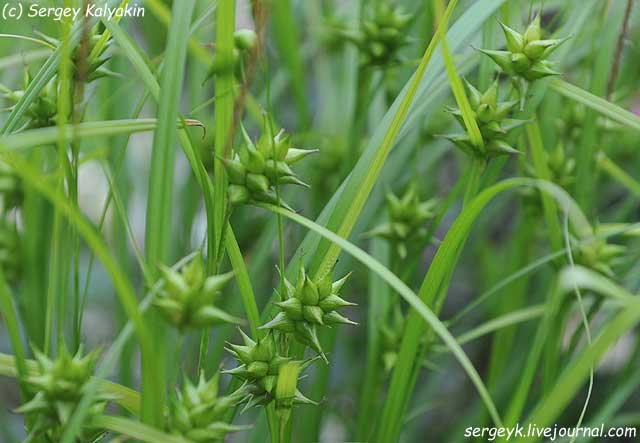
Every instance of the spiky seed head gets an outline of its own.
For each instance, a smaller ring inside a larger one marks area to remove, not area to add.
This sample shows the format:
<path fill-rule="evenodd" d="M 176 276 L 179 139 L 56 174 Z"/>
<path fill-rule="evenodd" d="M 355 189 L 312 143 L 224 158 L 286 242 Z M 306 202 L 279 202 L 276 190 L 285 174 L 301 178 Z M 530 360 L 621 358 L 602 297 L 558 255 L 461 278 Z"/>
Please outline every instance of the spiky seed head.
<path fill-rule="evenodd" d="M 198 253 L 190 262 L 183 266 L 180 271 L 172 269 L 163 265 L 159 266 L 161 286 L 154 296 L 153 303 L 166 319 L 170 323 L 181 331 L 212 326 L 222 323 L 232 323 L 239 324 L 243 321 L 212 305 L 221 290 L 232 278 L 233 274 L 229 273 L 220 275 L 206 276 L 202 260 L 202 256 Z"/>
<path fill-rule="evenodd" d="M 309 186 L 296 176 L 290 165 L 316 151 L 291 148 L 291 142 L 289 136 L 281 129 L 277 131 L 271 115 L 265 114 L 261 136 L 255 144 L 241 124 L 241 131 L 243 142 L 237 149 L 236 158 L 222 160 L 229 179 L 228 196 L 230 202 L 234 205 L 252 203 L 258 203 L 279 204 L 284 207 L 290 208 L 285 202 L 278 199 L 275 190 L 276 186 L 292 184 L 308 187 Z"/>
<path fill-rule="evenodd" d="M 377 236 L 385 238 L 395 244 L 396 250 L 401 258 L 405 257 L 408 251 L 406 245 L 413 242 L 419 241 L 425 233 L 423 226 L 436 214 L 432 211 L 436 204 L 433 200 L 425 206 L 423 201 L 420 200 L 415 183 L 411 183 L 406 189 L 402 196 L 397 196 L 392 192 L 388 192 L 385 197 L 387 202 L 387 211 L 389 215 L 389 221 L 378 226 L 368 233 L 369 236 Z"/>
<path fill-rule="evenodd" d="M 326 315 L 351 304 L 340 297 L 339 293 L 348 275 L 336 282 L 332 282 L 331 272 L 316 279 L 312 279 L 306 272 L 301 262 L 298 271 L 298 278 L 295 286 L 285 278 L 285 299 L 274 304 L 281 310 L 272 320 L 261 326 L 261 329 L 274 330 L 291 335 L 298 341 L 324 356 L 317 335 L 317 328 L 325 325 Z"/>

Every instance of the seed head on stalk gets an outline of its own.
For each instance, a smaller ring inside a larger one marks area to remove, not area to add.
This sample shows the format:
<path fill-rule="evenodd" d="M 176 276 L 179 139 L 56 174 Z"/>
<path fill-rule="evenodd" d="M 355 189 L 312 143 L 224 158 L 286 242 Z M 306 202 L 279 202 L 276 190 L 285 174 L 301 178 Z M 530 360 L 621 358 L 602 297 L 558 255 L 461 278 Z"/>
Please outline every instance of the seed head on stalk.
<path fill-rule="evenodd" d="M 196 443 L 218 443 L 223 442 L 227 434 L 248 429 L 251 427 L 233 425 L 227 422 L 228 413 L 247 397 L 247 391 L 244 385 L 229 395 L 219 397 L 219 371 L 213 377 L 208 380 L 201 374 L 197 384 L 192 383 L 189 379 L 185 377 L 182 391 L 178 391 L 172 403 L 168 426 L 169 432 L 182 436 Z"/>
<path fill-rule="evenodd" d="M 421 201 L 417 191 L 416 184 L 412 182 L 401 197 L 396 196 L 393 192 L 386 193 L 387 210 L 389 217 L 389 221 L 382 224 L 367 233 L 367 236 L 376 236 L 384 238 L 392 242 L 395 247 L 398 256 L 402 259 L 406 258 L 411 244 L 423 239 L 427 233 L 425 226 L 428 220 L 432 219 L 435 215 L 434 210 L 438 203 L 436 199 L 430 199 L 425 201 Z"/>
<path fill-rule="evenodd" d="M 247 407 L 251 407 L 255 405 L 265 405 L 276 399 L 276 388 L 281 369 L 293 360 L 291 358 L 280 355 L 273 331 L 256 340 L 252 339 L 240 330 L 244 345 L 228 343 L 227 350 L 237 359 L 239 366 L 222 372 L 231 375 L 247 383 L 246 389 L 249 397 Z M 291 400 L 293 404 L 314 404 L 314 402 L 303 395 L 300 391 L 296 389 Z M 309 359 L 298 363 L 301 371 L 312 363 L 315 359 Z"/>
<path fill-rule="evenodd" d="M 501 69 L 507 75 L 512 77 L 514 84 L 521 94 L 521 107 L 527 90 L 528 84 L 545 77 L 562 74 L 554 69 L 554 63 L 547 59 L 561 44 L 567 41 L 569 37 L 558 39 L 543 39 L 542 35 L 540 14 L 539 13 L 526 29 L 524 33 L 519 33 L 505 24 L 500 22 L 506 41 L 507 50 L 478 49 L 483 53 L 491 58 Z"/>
<path fill-rule="evenodd" d="M 257 143 L 253 142 L 245 130 L 241 127 L 244 142 L 239 148 L 234 159 L 222 159 L 230 182 L 228 193 L 229 200 L 232 204 L 267 203 L 277 205 L 279 201 L 281 205 L 290 209 L 282 199 L 278 200 L 275 190 L 276 184 L 281 185 L 293 184 L 308 187 L 308 185 L 298 178 L 291 168 L 292 165 L 316 151 L 292 148 L 289 136 L 281 129 L 276 133 L 272 132 L 273 124 L 270 116 L 265 116 L 261 136 Z"/>
<path fill-rule="evenodd" d="M 53 360 L 34 348 L 34 353 L 37 365 L 36 373 L 26 378 L 27 389 L 34 395 L 32 399 L 18 408 L 16 412 L 22 414 L 26 414 L 32 417 L 32 426 L 26 442 L 31 443 L 56 443 L 60 441 L 63 433 L 80 400 L 84 397 L 89 380 L 93 374 L 100 350 L 85 354 L 81 348 L 72 356 L 64 344 L 60 347 L 58 357 Z M 115 399 L 113 396 L 100 393 L 94 398 L 89 410 L 89 415 L 98 415 L 104 411 L 108 402 Z M 85 426 L 78 436 L 80 442 L 92 442 L 104 431 Z M 91 423 L 89 418 L 85 423 Z"/>
<path fill-rule="evenodd" d="M 510 131 L 527 123 L 527 121 L 509 118 L 509 115 L 518 103 L 517 101 L 499 101 L 499 82 L 497 78 L 486 91 L 481 92 L 466 80 L 465 82 L 469 95 L 469 103 L 475 120 L 482 136 L 483 144 L 479 146 L 473 142 L 468 134 L 454 134 L 445 136 L 468 155 L 482 158 L 488 160 L 496 156 L 521 153 L 507 142 L 507 137 Z M 448 108 L 447 112 L 453 115 L 462 127 L 465 127 L 461 110 L 457 108 Z"/>
<path fill-rule="evenodd" d="M 32 129 L 48 127 L 55 125 L 57 121 L 58 105 L 58 85 L 55 78 L 48 82 L 46 86 L 42 88 L 35 99 L 28 106 L 25 113 L 26 121 L 22 129 Z M 32 82 L 32 77 L 28 69 L 25 69 L 23 77 L 23 89 L 11 90 L 3 85 L 1 88 L 4 100 L 14 104 L 6 108 L 10 112 L 21 99 Z"/>
<path fill-rule="evenodd" d="M 218 297 L 222 289 L 233 277 L 232 273 L 208 276 L 205 273 L 201 254 L 196 254 L 195 258 L 179 271 L 174 270 L 163 265 L 159 266 L 161 278 L 163 284 L 153 299 L 153 303 L 160 311 L 166 320 L 181 331 L 188 329 L 197 329 L 212 326 L 223 323 L 230 323 L 241 324 L 242 320 L 233 316 L 218 308 L 213 304 Z"/>
<path fill-rule="evenodd" d="M 395 8 L 381 1 L 375 8 L 373 16 L 362 21 L 359 29 L 354 31 L 346 30 L 339 30 L 338 35 L 356 45 L 361 55 L 360 66 L 383 67 L 400 62 L 399 50 L 411 41 L 407 36 L 407 30 L 414 16 L 402 12 L 401 8 Z"/>
<path fill-rule="evenodd" d="M 281 311 L 273 319 L 261 327 L 261 329 L 273 329 L 292 335 L 298 342 L 309 347 L 315 351 L 326 361 L 326 357 L 320 345 L 317 332 L 318 327 L 340 324 L 350 324 L 355 325 L 356 323 L 338 313 L 339 308 L 355 305 L 340 297 L 341 288 L 349 277 L 349 274 L 333 283 L 331 273 L 321 278 L 314 280 L 306 273 L 304 266 L 300 264 L 297 283 L 293 285 L 288 279 L 284 278 L 284 293 L 281 301 L 275 303 Z"/>
<path fill-rule="evenodd" d="M 584 241 L 579 244 L 574 246 L 574 259 L 576 263 L 592 269 L 605 275 L 610 278 L 615 278 L 614 268 L 616 264 L 620 264 L 624 254 L 627 250 L 626 246 L 619 244 L 610 243 L 605 239 L 599 238 L 595 238 L 590 241 Z M 594 236 L 597 237 L 603 232 L 597 226 L 594 230 Z"/>

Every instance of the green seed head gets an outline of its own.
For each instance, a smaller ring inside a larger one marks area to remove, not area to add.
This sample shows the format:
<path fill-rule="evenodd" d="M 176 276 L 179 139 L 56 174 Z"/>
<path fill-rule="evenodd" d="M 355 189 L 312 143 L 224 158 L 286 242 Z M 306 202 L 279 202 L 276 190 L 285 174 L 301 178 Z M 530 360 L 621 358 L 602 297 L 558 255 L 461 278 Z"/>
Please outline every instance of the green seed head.
<path fill-rule="evenodd" d="M 410 245 L 417 243 L 426 235 L 425 224 L 436 215 L 434 211 L 438 201 L 434 199 L 423 201 L 420 200 L 415 183 L 411 183 L 400 198 L 391 192 L 387 193 L 386 198 L 389 217 L 389 221 L 378 226 L 368 233 L 369 236 L 376 236 L 384 238 L 390 241 L 395 247 L 397 253 L 402 259 L 407 256 Z"/>
<path fill-rule="evenodd" d="M 311 348 L 319 354 L 325 356 L 320 346 L 317 334 L 317 327 L 339 323 L 348 324 L 356 324 L 350 320 L 336 313 L 339 308 L 354 305 L 340 297 L 339 292 L 349 275 L 333 283 L 330 274 L 314 280 L 309 277 L 301 263 L 299 270 L 298 280 L 295 286 L 285 277 L 285 293 L 282 301 L 275 303 L 282 310 L 269 322 L 261 327 L 261 329 L 277 330 L 284 333 L 290 334 L 299 342 Z"/>
<path fill-rule="evenodd" d="M 222 159 L 230 184 L 228 191 L 229 201 L 233 204 L 261 203 L 278 204 L 275 190 L 276 185 L 294 184 L 309 187 L 299 179 L 291 168 L 292 165 L 315 151 L 291 148 L 291 141 L 281 128 L 277 133 L 271 129 L 275 126 L 270 116 L 265 116 L 262 133 L 257 143 L 253 142 L 245 129 L 241 127 L 244 143 L 238 148 L 236 157 L 232 160 Z M 288 207 L 284 201 L 280 200 L 282 206 Z"/>
<path fill-rule="evenodd" d="M 400 62 L 399 50 L 409 42 L 407 35 L 407 29 L 413 17 L 405 14 L 398 8 L 394 8 L 386 4 L 380 4 L 375 9 L 373 17 L 362 21 L 360 27 L 357 31 L 344 31 L 340 32 L 342 38 L 355 44 L 359 49 L 361 56 L 361 62 L 362 66 L 381 67 Z"/>
<path fill-rule="evenodd" d="M 459 135 L 447 135 L 446 137 L 467 154 L 488 160 L 498 155 L 517 154 L 517 150 L 508 144 L 506 138 L 510 131 L 526 123 L 524 120 L 518 120 L 507 118 L 518 103 L 516 100 L 506 101 L 499 101 L 499 83 L 497 78 L 485 92 L 480 92 L 471 83 L 465 81 L 469 96 L 469 102 L 484 142 L 483 146 L 476 146 L 467 134 Z M 447 111 L 453 115 L 462 127 L 466 128 L 462 113 L 458 108 L 451 108 Z"/>
<path fill-rule="evenodd" d="M 170 323 L 181 331 L 213 326 L 222 323 L 233 323 L 240 324 L 242 320 L 234 317 L 213 305 L 221 290 L 233 277 L 232 273 L 210 276 L 206 277 L 201 255 L 197 254 L 195 258 L 179 271 L 163 266 L 159 267 L 162 285 L 155 295 L 153 303 L 166 319 Z"/>
<path fill-rule="evenodd" d="M 489 56 L 501 69 L 506 74 L 512 76 L 519 76 L 529 82 L 552 75 L 559 75 L 560 73 L 554 70 L 552 64 L 547 59 L 555 49 L 568 39 L 543 39 L 539 14 L 530 24 L 523 35 L 503 23 L 500 24 L 504 34 L 507 47 L 507 51 L 498 51 L 481 49 L 480 51 Z"/>
<path fill-rule="evenodd" d="M 627 247 L 622 245 L 609 243 L 604 239 L 594 239 L 594 240 L 581 243 L 575 248 L 574 259 L 576 263 L 592 269 L 605 275 L 610 278 L 615 278 L 615 274 L 613 270 L 617 264 L 620 264 L 622 257 L 627 251 Z M 596 227 L 594 234 L 596 237 L 602 232 Z"/>
<path fill-rule="evenodd" d="M 244 426 L 235 426 L 228 423 L 226 417 L 229 412 L 247 396 L 247 391 L 244 386 L 227 396 L 218 397 L 218 389 L 219 373 L 217 373 L 207 381 L 202 373 L 196 386 L 185 376 L 182 391 L 177 393 L 172 403 L 167 429 L 171 433 L 181 435 L 190 441 L 197 443 L 218 443 L 223 442 L 227 434 L 248 429 Z"/>
<path fill-rule="evenodd" d="M 276 388 L 283 367 L 292 362 L 290 358 L 281 356 L 278 350 L 274 333 L 271 331 L 256 341 L 240 330 L 244 345 L 228 344 L 227 350 L 238 360 L 239 366 L 224 372 L 244 381 L 248 398 L 247 406 L 260 405 L 266 405 L 277 398 Z M 296 390 L 295 403 L 306 403 L 311 402 Z M 301 370 L 308 366 L 313 360 L 307 360 L 302 362 L 296 361 Z"/>
<path fill-rule="evenodd" d="M 34 353 L 36 360 L 36 372 L 26 378 L 27 389 L 33 396 L 29 401 L 18 408 L 15 412 L 28 415 L 32 423 L 28 441 L 60 441 L 67 424 L 80 401 L 86 393 L 87 385 L 94 371 L 100 350 L 84 355 L 82 349 L 78 350 L 75 355 L 70 354 L 66 346 L 61 344 L 57 358 L 53 359 L 34 349 Z M 104 394 L 97 394 L 89 408 L 89 416 L 85 423 L 89 423 L 93 415 L 101 414 L 112 397 Z M 91 441 L 101 434 L 101 430 L 85 426 L 80 432 L 78 441 Z"/>
<path fill-rule="evenodd" d="M 25 113 L 26 120 L 25 127 L 31 129 L 47 127 L 55 125 L 57 120 L 57 107 L 58 97 L 57 80 L 54 78 L 45 86 L 28 106 Z M 26 68 L 24 73 L 22 90 L 11 91 L 4 93 L 4 98 L 15 105 L 23 97 L 26 90 L 31 85 L 32 79 L 30 72 Z M 10 106 L 8 110 L 13 110 L 14 106 Z"/>

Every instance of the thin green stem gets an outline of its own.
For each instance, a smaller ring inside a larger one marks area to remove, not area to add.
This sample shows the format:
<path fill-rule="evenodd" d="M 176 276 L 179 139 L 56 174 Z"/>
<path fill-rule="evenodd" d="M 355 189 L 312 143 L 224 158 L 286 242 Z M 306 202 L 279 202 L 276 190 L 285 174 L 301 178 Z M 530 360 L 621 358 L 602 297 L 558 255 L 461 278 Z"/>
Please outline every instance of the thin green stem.
<path fill-rule="evenodd" d="M 159 95 L 158 118 L 158 125 L 155 130 L 151 160 L 145 234 L 145 254 L 147 262 L 154 266 L 167 262 L 170 256 L 170 248 L 172 233 L 172 222 L 173 184 L 177 128 L 173 123 L 178 120 L 181 94 L 187 50 L 187 41 L 181 37 L 188 32 L 196 0 L 184 0 L 173 4 L 173 17 L 167 38 L 165 66 L 161 73 L 160 84 L 163 94 Z M 151 425 L 162 426 L 164 421 L 163 412 L 166 396 L 166 358 L 164 324 L 158 314 L 154 313 L 151 317 L 150 322 L 154 331 L 154 353 L 143 360 L 142 375 L 142 391 L 143 421 Z M 153 380 L 154 374 L 148 368 L 153 364 L 160 380 Z"/>
<path fill-rule="evenodd" d="M 467 182 L 463 199 L 463 205 L 467 206 L 465 205 L 478 193 L 480 186 L 480 180 L 486 164 L 485 160 L 481 158 L 477 157 L 473 157 L 469 166 L 469 170 L 467 173 Z"/>

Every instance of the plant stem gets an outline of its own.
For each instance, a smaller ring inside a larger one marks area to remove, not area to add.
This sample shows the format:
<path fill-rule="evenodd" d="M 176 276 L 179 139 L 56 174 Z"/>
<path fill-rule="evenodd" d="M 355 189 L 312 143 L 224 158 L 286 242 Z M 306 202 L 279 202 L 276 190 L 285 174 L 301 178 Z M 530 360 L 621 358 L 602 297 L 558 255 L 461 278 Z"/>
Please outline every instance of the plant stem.
<path fill-rule="evenodd" d="M 480 185 L 480 179 L 482 175 L 484 169 L 486 165 L 486 161 L 479 157 L 473 157 L 469 166 L 469 170 L 466 175 L 467 175 L 467 182 L 464 195 L 463 202 L 463 206 L 466 206 L 469 201 L 478 193 Z"/>
<path fill-rule="evenodd" d="M 187 40 L 181 37 L 188 31 L 196 0 L 184 0 L 173 4 L 173 17 L 167 38 L 165 66 L 161 74 L 160 85 L 164 93 L 159 96 L 158 117 L 158 124 L 154 132 L 146 222 L 145 255 L 148 262 L 154 267 L 152 272 L 157 275 L 156 266 L 167 262 L 169 258 L 172 233 L 173 184 L 177 128 L 175 124 L 178 118 L 186 55 Z M 157 312 L 149 316 L 154 335 L 153 355 L 143 356 L 142 377 L 142 392 L 143 422 L 160 427 L 164 423 L 163 408 L 166 397 L 166 346 L 165 324 Z M 152 384 L 152 372 L 149 366 L 155 366 L 160 385 Z"/>
<path fill-rule="evenodd" d="M 234 71 L 232 66 L 215 76 L 215 90 L 217 99 L 215 105 L 214 187 L 214 203 L 215 231 L 216 237 L 213 241 L 215 246 L 214 255 L 209 260 L 215 260 L 218 256 L 218 245 L 220 245 L 224 226 L 225 213 L 227 209 L 227 181 L 226 174 L 222 160 L 230 157 L 232 150 L 232 137 L 234 106 Z M 231 63 L 234 46 L 233 38 L 235 23 L 235 0 L 224 0 L 219 3 L 216 13 L 216 57 L 224 62 Z M 215 269 L 215 264 L 209 262 L 208 269 Z"/>
<path fill-rule="evenodd" d="M 215 76 L 215 91 L 217 98 L 215 106 L 214 187 L 213 216 L 215 238 L 209 238 L 209 243 L 213 242 L 213 248 L 209 248 L 211 255 L 207 255 L 206 269 L 208 273 L 216 272 L 223 255 L 222 249 L 224 232 L 226 228 L 226 218 L 228 210 L 227 193 L 227 179 L 225 170 L 222 160 L 230 157 L 232 153 L 234 105 L 235 101 L 234 90 L 234 72 L 232 60 L 234 45 L 233 37 L 235 26 L 235 0 L 223 0 L 218 6 L 216 13 L 216 55 L 227 68 Z M 198 374 L 203 370 L 208 352 L 209 332 L 206 328 L 201 336 L 198 366 Z"/>

